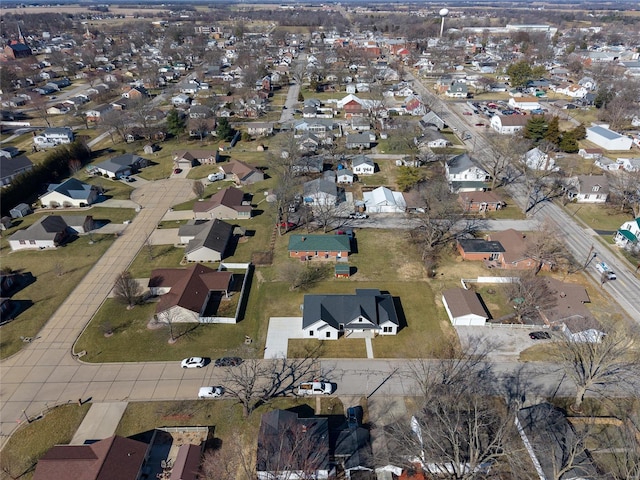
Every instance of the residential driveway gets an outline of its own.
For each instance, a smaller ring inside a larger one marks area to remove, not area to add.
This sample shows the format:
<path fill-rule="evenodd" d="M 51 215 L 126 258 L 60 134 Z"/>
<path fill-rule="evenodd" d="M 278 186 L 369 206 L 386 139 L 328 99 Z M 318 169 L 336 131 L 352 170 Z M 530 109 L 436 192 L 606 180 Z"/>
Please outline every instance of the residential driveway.
<path fill-rule="evenodd" d="M 102 202 L 95 204 L 95 206 L 113 208 L 123 208 L 140 209 L 140 205 L 132 200 L 122 199 L 108 199 Z"/>
<path fill-rule="evenodd" d="M 107 403 L 93 403 L 90 408 L 71 441 L 69 445 L 81 445 L 90 440 L 100 440 L 114 435 L 117 427 L 129 402 L 109 402 Z"/>
<path fill-rule="evenodd" d="M 155 229 L 149 237 L 149 243 L 152 245 L 176 245 L 179 243 L 178 228 L 164 229 Z"/>
<path fill-rule="evenodd" d="M 289 338 L 303 338 L 302 323 L 302 317 L 271 317 L 269 321 L 266 343 L 264 354 L 264 359 L 286 358 Z"/>
<path fill-rule="evenodd" d="M 194 212 L 191 210 L 175 210 L 171 209 L 166 212 L 162 218 L 162 221 L 182 220 L 189 219 L 194 219 Z"/>
<path fill-rule="evenodd" d="M 94 230 L 94 233 L 101 234 L 118 234 L 123 233 L 128 225 L 119 223 L 109 223 L 99 228 Z"/>
<path fill-rule="evenodd" d="M 493 361 L 518 361 L 520 353 L 531 346 L 546 342 L 550 342 L 552 340 L 531 340 L 529 337 L 529 332 L 542 330 L 541 326 L 528 326 L 524 327 L 520 326 L 508 327 L 460 327 L 455 327 L 462 344 L 477 343 L 480 338 L 485 339 L 491 347 L 488 357 Z"/>

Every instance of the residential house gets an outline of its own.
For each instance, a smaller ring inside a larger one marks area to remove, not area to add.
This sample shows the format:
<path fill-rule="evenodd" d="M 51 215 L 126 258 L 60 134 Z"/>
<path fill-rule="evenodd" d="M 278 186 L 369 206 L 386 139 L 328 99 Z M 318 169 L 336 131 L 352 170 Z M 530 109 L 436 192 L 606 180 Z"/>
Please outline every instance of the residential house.
<path fill-rule="evenodd" d="M 33 167 L 32 161 L 25 155 L 20 155 L 12 158 L 4 157 L 0 158 L 0 186 L 10 185 L 13 179 L 22 173 L 30 171 Z"/>
<path fill-rule="evenodd" d="M 61 216 L 55 215 L 44 215 L 26 229 L 19 230 L 9 237 L 9 245 L 13 251 L 28 249 L 39 249 L 54 248 L 62 244 L 69 239 L 71 234 L 69 226 Z"/>
<path fill-rule="evenodd" d="M 558 408 L 546 402 L 521 409 L 517 412 L 515 422 L 525 447 L 532 461 L 538 476 L 541 480 L 553 480 L 559 478 L 569 480 L 595 479 L 599 477 L 599 472 L 593 464 L 579 437 L 562 411 Z"/>
<path fill-rule="evenodd" d="M 148 166 L 148 160 L 132 153 L 122 154 L 97 164 L 93 166 L 93 172 L 97 172 L 107 177 L 117 179 L 131 175 L 137 172 L 142 168 Z"/>
<path fill-rule="evenodd" d="M 359 427 L 344 428 L 338 431 L 337 438 L 335 442 L 334 457 L 340 464 L 345 474 L 346 479 L 357 479 L 366 472 L 373 472 L 375 465 L 369 431 L 365 428 L 358 426 Z"/>
<path fill-rule="evenodd" d="M 604 126 L 593 126 L 586 129 L 586 139 L 604 150 L 615 150 L 617 151 L 630 150 L 633 143 L 632 139 L 619 133 L 615 132 Z"/>
<path fill-rule="evenodd" d="M 189 115 L 188 113 L 190 119 L 205 119 L 213 117 L 213 111 L 210 107 L 203 105 L 192 105 L 189 110 Z"/>
<path fill-rule="evenodd" d="M 529 252 L 533 250 L 534 243 L 536 238 L 537 233 L 524 234 L 513 229 L 510 229 L 499 232 L 493 232 L 487 236 L 487 240 L 500 242 L 505 251 L 500 254 L 498 259 L 490 266 L 506 269 L 537 269 L 540 265 L 540 261 L 533 258 Z M 543 262 L 541 269 L 549 270 L 553 267 L 553 263 Z"/>
<path fill-rule="evenodd" d="M 339 168 L 336 172 L 336 180 L 338 184 L 347 184 L 351 185 L 354 180 L 354 174 L 352 170 L 345 168 Z"/>
<path fill-rule="evenodd" d="M 528 168 L 534 170 L 551 171 L 555 171 L 559 169 L 555 165 L 555 161 L 553 157 L 548 153 L 543 152 L 539 148 L 535 147 L 524 154 L 523 160 L 527 167 Z"/>
<path fill-rule="evenodd" d="M 608 181 L 606 175 L 580 175 L 569 179 L 567 190 L 567 196 L 570 200 L 574 200 L 579 203 L 605 203 L 608 197 L 609 191 Z"/>
<path fill-rule="evenodd" d="M 473 192 L 463 192 L 458 195 L 458 200 L 465 212 L 476 212 L 481 213 L 489 211 L 495 211 L 500 210 L 506 206 L 506 204 L 498 194 L 493 191 L 477 191 Z"/>
<path fill-rule="evenodd" d="M 369 175 L 374 174 L 375 170 L 375 163 L 371 158 L 364 155 L 359 155 L 352 157 L 351 161 L 352 169 L 353 173 L 357 175 Z"/>
<path fill-rule="evenodd" d="M 45 149 L 55 147 L 62 144 L 68 144 L 74 141 L 74 136 L 73 131 L 68 127 L 59 127 L 55 128 L 48 128 L 39 134 L 33 137 L 34 146 L 39 149 Z"/>
<path fill-rule="evenodd" d="M 302 418 L 296 413 L 285 410 L 273 410 L 262 414 L 257 442 L 256 473 L 259 480 L 314 478 L 318 480 L 325 480 L 335 475 L 335 467 L 331 461 L 330 452 L 330 435 L 328 418 L 323 417 Z"/>
<path fill-rule="evenodd" d="M 541 106 L 537 97 L 511 97 L 508 102 L 509 106 L 515 109 L 530 111 L 535 110 L 540 110 Z"/>
<path fill-rule="evenodd" d="M 61 103 L 60 103 L 49 106 L 46 110 L 46 113 L 50 115 L 61 115 L 65 114 L 69 112 L 69 107 Z"/>
<path fill-rule="evenodd" d="M 617 158 L 616 162 L 620 167 L 622 169 L 628 172 L 640 172 L 640 156 L 635 158 Z"/>
<path fill-rule="evenodd" d="M 637 250 L 640 246 L 640 217 L 630 221 L 628 221 L 622 224 L 614 236 L 614 241 L 619 247 L 626 248 L 630 250 Z"/>
<path fill-rule="evenodd" d="M 186 238 L 188 242 L 185 249 L 185 259 L 189 262 L 216 262 L 220 261 L 224 258 L 227 247 L 233 235 L 233 226 L 218 219 L 200 223 L 196 222 L 192 233 L 195 235 L 191 238 Z M 181 239 L 185 239 L 186 235 L 179 230 L 179 235 Z"/>
<path fill-rule="evenodd" d="M 221 172 L 225 173 L 226 178 L 232 180 L 237 184 L 242 185 L 248 185 L 264 180 L 264 173 L 260 170 L 253 167 L 239 160 L 233 160 L 228 163 L 219 167 Z"/>
<path fill-rule="evenodd" d="M 353 134 L 347 134 L 345 140 L 346 144 L 346 148 L 351 149 L 367 149 L 371 148 L 375 143 L 376 139 L 376 135 L 373 133 L 357 133 Z"/>
<path fill-rule="evenodd" d="M 321 143 L 320 139 L 315 135 L 311 133 L 307 132 L 300 136 L 297 141 L 298 145 L 298 149 L 305 154 L 311 154 L 316 152 L 319 147 Z"/>
<path fill-rule="evenodd" d="M 452 98 L 467 98 L 469 93 L 468 91 L 468 87 L 466 83 L 459 82 L 455 82 L 449 86 L 449 87 L 445 92 L 445 96 Z"/>
<path fill-rule="evenodd" d="M 317 174 L 323 172 L 324 168 L 324 157 L 321 155 L 314 155 L 312 156 L 305 156 L 295 159 L 291 167 L 291 171 L 296 175 L 303 175 L 311 173 Z"/>
<path fill-rule="evenodd" d="M 484 326 L 489 318 L 489 314 L 484 307 L 475 291 L 461 288 L 446 289 L 442 294 L 442 301 L 448 316 L 453 326 Z"/>
<path fill-rule="evenodd" d="M 369 118 L 365 117 L 351 117 L 351 130 L 362 132 L 371 130 L 371 124 Z"/>
<path fill-rule="evenodd" d="M 458 251 L 464 260 L 471 261 L 498 261 L 500 257 L 505 251 L 500 242 L 474 238 L 472 239 L 459 239 L 457 242 L 457 247 Z"/>
<path fill-rule="evenodd" d="M 19 156 L 20 152 L 20 150 L 16 147 L 7 145 L 0 148 L 0 157 L 4 158 L 9 159 Z"/>
<path fill-rule="evenodd" d="M 432 111 L 425 114 L 421 119 L 419 123 L 423 129 L 428 127 L 428 126 L 432 125 L 436 126 L 438 130 L 442 130 L 446 127 L 446 123 L 434 112 Z"/>
<path fill-rule="evenodd" d="M 30 206 L 24 203 L 20 203 L 9 211 L 9 213 L 12 219 L 17 218 L 21 218 L 26 216 L 33 212 L 32 211 Z"/>
<path fill-rule="evenodd" d="M 382 293 L 377 289 L 356 289 L 354 295 L 341 294 L 335 295 L 304 295 L 302 329 L 304 338 L 316 338 L 320 340 L 336 340 L 342 335 L 349 336 L 353 334 L 358 334 L 370 337 L 377 335 L 396 335 L 399 328 L 399 320 L 393 297 L 387 293 Z"/>
<path fill-rule="evenodd" d="M 309 205 L 321 206 L 330 205 L 335 205 L 344 200 L 344 191 L 337 186 L 335 182 L 324 178 L 320 178 L 304 183 L 303 188 L 303 194 L 304 202 Z"/>
<path fill-rule="evenodd" d="M 363 192 L 363 197 L 366 211 L 370 213 L 404 213 L 406 210 L 406 202 L 402 192 L 396 192 L 392 191 L 386 187 L 382 186 L 370 191 Z"/>
<path fill-rule="evenodd" d="M 203 164 L 212 164 L 216 163 L 219 157 L 218 151 L 214 149 L 191 149 L 187 150 L 181 150 L 173 152 L 173 157 L 174 167 L 183 169 L 185 168 L 189 168 Z"/>
<path fill-rule="evenodd" d="M 104 104 L 106 105 L 101 105 L 91 109 L 86 110 L 84 114 L 89 122 L 99 122 L 109 111 L 113 110 L 113 106 L 110 104 Z"/>
<path fill-rule="evenodd" d="M 273 122 L 252 122 L 246 124 L 248 134 L 254 136 L 268 136 L 273 134 L 274 130 L 274 126 Z"/>
<path fill-rule="evenodd" d="M 354 116 L 365 116 L 370 111 L 367 107 L 366 102 L 362 100 L 355 95 L 351 93 L 345 97 L 337 102 L 337 108 L 344 110 L 345 118 L 351 118 Z"/>
<path fill-rule="evenodd" d="M 190 105 L 192 100 L 189 96 L 183 93 L 179 93 L 181 94 L 176 95 L 171 98 L 171 102 L 174 107 L 186 107 Z"/>
<path fill-rule="evenodd" d="M 156 314 L 159 320 L 167 319 L 174 323 L 180 323 L 205 322 L 216 314 L 217 307 L 222 300 L 228 297 L 233 284 L 233 273 L 226 271 L 217 271 L 199 263 L 197 263 L 184 269 L 172 269 L 164 268 L 152 270 L 148 286 L 151 294 L 161 296 L 156 307 Z"/>
<path fill-rule="evenodd" d="M 244 200 L 245 195 L 243 191 L 237 188 L 230 187 L 221 190 L 211 196 L 209 200 L 197 202 L 193 205 L 194 218 L 199 219 L 247 219 L 251 218 L 252 208 L 250 202 Z"/>
<path fill-rule="evenodd" d="M 423 131 L 422 136 L 414 138 L 414 142 L 420 150 L 436 148 L 444 148 L 448 147 L 452 145 L 450 141 L 446 138 L 438 131 L 434 129 L 425 128 Z"/>
<path fill-rule="evenodd" d="M 351 243 L 350 238 L 346 235 L 300 235 L 296 234 L 289 237 L 288 250 L 290 258 L 298 258 L 302 260 L 325 259 L 337 260 L 346 259 L 351 252 Z"/>
<path fill-rule="evenodd" d="M 495 115 L 491 117 L 490 125 L 494 130 L 500 134 L 513 134 L 522 130 L 523 130 L 527 123 L 529 117 L 522 115 Z"/>
<path fill-rule="evenodd" d="M 49 449 L 38 461 L 33 476 L 33 480 L 44 480 L 70 478 L 78 480 L 100 480 L 106 478 L 117 478 L 121 480 L 138 480 L 150 455 L 151 445 L 143 442 L 119 436 L 112 436 L 95 442 L 82 445 L 57 445 Z"/>
<path fill-rule="evenodd" d="M 582 148 L 578 150 L 578 155 L 583 158 L 588 159 L 597 159 L 603 156 L 603 150 L 599 148 Z"/>
<path fill-rule="evenodd" d="M 448 160 L 445 164 L 445 174 L 452 193 L 468 192 L 475 191 L 483 191 L 488 188 L 487 181 L 490 180 L 490 175 L 474 162 L 474 161 L 467 153 L 463 153 Z"/>
<path fill-rule="evenodd" d="M 40 203 L 44 206 L 48 206 L 53 208 L 62 206 L 65 207 L 84 207 L 95 203 L 100 194 L 100 189 L 93 185 L 88 184 L 74 178 L 70 178 L 59 184 L 50 184 L 46 193 L 40 196 Z"/>

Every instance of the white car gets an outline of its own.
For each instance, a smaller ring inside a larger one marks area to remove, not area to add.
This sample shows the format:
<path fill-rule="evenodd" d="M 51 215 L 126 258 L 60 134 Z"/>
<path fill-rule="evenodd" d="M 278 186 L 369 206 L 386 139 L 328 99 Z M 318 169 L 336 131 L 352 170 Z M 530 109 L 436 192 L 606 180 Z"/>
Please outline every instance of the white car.
<path fill-rule="evenodd" d="M 205 366 L 205 359 L 201 357 L 191 357 L 189 358 L 183 359 L 181 362 L 181 367 L 184 368 L 201 368 Z"/>
<path fill-rule="evenodd" d="M 311 395 L 328 395 L 333 393 L 334 389 L 332 384 L 328 382 L 312 381 L 314 382 L 304 382 L 299 385 L 297 392 L 298 396 Z"/>
<path fill-rule="evenodd" d="M 198 397 L 199 399 L 212 398 L 217 398 L 222 396 L 224 392 L 224 388 L 221 386 L 209 386 L 207 387 L 201 387 L 199 390 Z"/>

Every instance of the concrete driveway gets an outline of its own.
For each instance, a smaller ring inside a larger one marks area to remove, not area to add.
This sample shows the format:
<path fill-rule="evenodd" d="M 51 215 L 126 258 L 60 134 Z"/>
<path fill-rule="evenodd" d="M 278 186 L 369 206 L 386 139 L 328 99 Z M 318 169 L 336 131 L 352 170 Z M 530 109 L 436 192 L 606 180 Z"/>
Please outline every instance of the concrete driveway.
<path fill-rule="evenodd" d="M 460 326 L 455 327 L 462 344 L 477 343 L 479 338 L 485 339 L 490 343 L 492 348 L 488 356 L 493 361 L 512 361 L 517 362 L 522 351 L 534 345 L 554 341 L 552 340 L 533 340 L 529 338 L 529 334 L 533 331 L 538 331 L 543 330 L 541 326 L 513 327 L 465 327 Z M 552 333 L 549 329 L 543 329 Z"/>
<path fill-rule="evenodd" d="M 302 323 L 302 317 L 271 317 L 269 321 L 266 343 L 264 354 L 264 359 L 286 358 L 287 354 L 288 342 L 289 338 L 303 338 Z"/>
<path fill-rule="evenodd" d="M 178 233 L 179 229 L 175 228 L 167 229 L 155 229 L 149 237 L 149 243 L 152 245 L 175 245 L 179 244 L 179 237 Z"/>

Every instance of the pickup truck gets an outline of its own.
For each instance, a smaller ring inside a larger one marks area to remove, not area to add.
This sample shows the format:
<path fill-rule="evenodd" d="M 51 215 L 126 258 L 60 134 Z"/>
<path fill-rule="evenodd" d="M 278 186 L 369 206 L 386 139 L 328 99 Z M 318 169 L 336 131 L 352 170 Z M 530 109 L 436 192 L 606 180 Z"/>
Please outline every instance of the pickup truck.
<path fill-rule="evenodd" d="M 296 393 L 300 396 L 307 395 L 328 395 L 333 393 L 333 384 L 326 382 L 315 381 L 311 382 L 304 382 L 299 385 Z"/>
<path fill-rule="evenodd" d="M 614 280 L 617 278 L 616 275 L 605 262 L 599 262 L 595 264 L 595 268 L 602 274 L 605 275 L 608 280 Z"/>

